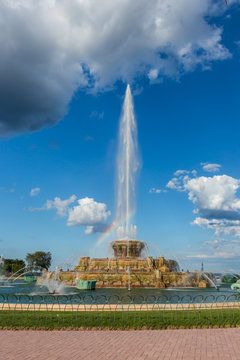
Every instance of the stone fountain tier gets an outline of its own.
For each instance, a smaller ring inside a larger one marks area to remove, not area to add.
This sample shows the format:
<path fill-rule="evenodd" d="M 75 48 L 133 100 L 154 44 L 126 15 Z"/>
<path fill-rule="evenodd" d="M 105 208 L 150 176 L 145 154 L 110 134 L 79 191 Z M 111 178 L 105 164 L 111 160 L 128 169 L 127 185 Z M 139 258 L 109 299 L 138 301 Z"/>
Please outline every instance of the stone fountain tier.
<path fill-rule="evenodd" d="M 114 252 L 114 253 L 115 258 L 139 258 L 141 257 L 141 253 L 145 246 L 144 242 L 139 241 L 135 240 L 119 240 L 117 241 L 111 242 L 111 246 Z"/>

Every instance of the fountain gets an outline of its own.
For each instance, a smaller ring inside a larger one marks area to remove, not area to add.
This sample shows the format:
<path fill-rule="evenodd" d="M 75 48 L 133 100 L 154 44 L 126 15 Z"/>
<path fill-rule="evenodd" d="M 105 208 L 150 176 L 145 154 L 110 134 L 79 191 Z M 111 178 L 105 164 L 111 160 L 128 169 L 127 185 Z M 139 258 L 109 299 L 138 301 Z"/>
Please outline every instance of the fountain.
<path fill-rule="evenodd" d="M 82 284 L 94 283 L 99 288 L 109 287 L 138 288 L 167 288 L 180 283 L 186 276 L 187 272 L 180 272 L 178 263 L 174 260 L 166 259 L 161 256 L 156 259 L 149 256 L 146 243 L 137 239 L 137 227 L 134 223 L 133 218 L 135 211 L 135 200 L 136 196 L 135 191 L 136 176 L 140 166 L 138 153 L 137 128 L 130 86 L 127 86 L 122 112 L 120 119 L 118 145 L 117 168 L 117 195 L 116 214 L 114 223 L 115 230 L 114 237 L 110 243 L 111 250 L 114 255 L 109 258 L 98 258 L 80 257 L 78 264 L 72 272 L 66 271 L 61 271 L 58 275 L 58 279 L 70 285 L 79 285 L 82 290 Z M 199 275 L 194 282 L 195 286 L 206 287 L 211 285 L 210 279 Z M 51 280 L 53 275 L 49 275 L 48 280 Z M 142 256 L 143 252 L 147 253 L 145 257 Z M 46 278 L 45 274 L 42 279 Z"/>

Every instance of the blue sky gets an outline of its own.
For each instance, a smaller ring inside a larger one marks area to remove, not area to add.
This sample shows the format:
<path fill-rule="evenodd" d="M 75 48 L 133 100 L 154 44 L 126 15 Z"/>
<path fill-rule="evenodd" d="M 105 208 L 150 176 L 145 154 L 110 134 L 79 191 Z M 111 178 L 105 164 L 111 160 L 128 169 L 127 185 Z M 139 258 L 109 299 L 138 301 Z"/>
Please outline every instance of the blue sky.
<path fill-rule="evenodd" d="M 239 1 L 232 1 L 227 7 L 220 5 L 221 1 L 200 1 L 184 10 L 189 1 L 172 2 L 167 30 L 169 38 L 165 41 L 162 28 L 157 41 L 153 35 L 153 28 L 143 29 L 136 18 L 125 20 L 125 16 L 118 19 L 124 30 L 109 34 L 98 41 L 95 30 L 88 26 L 94 35 L 87 40 L 91 45 L 90 50 L 77 32 L 73 18 L 74 6 L 80 6 L 78 1 L 72 2 L 72 9 L 63 1 L 68 19 L 73 29 L 59 49 L 56 45 L 62 35 L 55 22 L 63 19 L 62 10 L 56 6 L 54 18 L 46 13 L 50 6 L 50 1 L 44 0 L 41 10 L 29 1 L 28 13 L 20 0 L 18 11 L 7 5 L 0 5 L 10 21 L 11 32 L 5 29 L 0 57 L 0 73 L 3 78 L 0 93 L 4 95 L 0 101 L 0 167 L 1 171 L 0 190 L 0 251 L 5 257 L 24 258 L 27 252 L 42 250 L 52 252 L 54 265 L 79 256 L 106 256 L 106 243 L 99 247 L 95 246 L 100 233 L 85 234 L 86 226 L 98 223 L 110 223 L 114 220 L 115 198 L 115 175 L 118 126 L 126 85 L 129 81 L 133 93 L 142 166 L 137 185 L 137 209 L 135 217 L 139 239 L 148 242 L 152 256 L 178 257 L 185 268 L 199 268 L 202 260 L 208 270 L 239 270 L 240 243 L 239 202 L 240 171 L 239 118 L 240 56 Z M 73 206 L 82 206 L 76 200 L 90 198 L 99 219 L 89 219 L 77 209 L 74 226 L 66 226 Z M 90 16 L 107 23 L 104 16 L 115 11 L 126 15 L 127 9 L 117 0 L 115 8 L 107 4 L 101 13 Z M 146 22 L 157 12 L 159 22 L 167 9 L 157 1 L 152 1 L 153 8 L 145 8 Z M 52 22 L 49 40 L 41 27 L 44 19 Z M 29 16 L 31 21 L 25 31 L 18 33 L 18 25 Z M 124 41 L 126 24 L 136 47 Z M 15 57 L 7 59 L 12 54 L 6 44 L 10 41 L 21 46 L 13 46 Z M 140 11 L 145 2 L 139 1 L 134 9 L 130 7 L 129 12 Z M 40 11 L 39 19 L 33 32 L 34 14 Z M 143 32 L 140 40 L 130 25 Z M 73 196 L 77 196 L 65 206 L 61 202 Z M 183 25 L 174 34 L 176 21 Z M 54 200 L 57 196 L 60 200 L 62 212 Z M 186 170 L 181 173 L 173 174 L 178 170 Z M 64 63 L 57 63 L 64 57 Z"/>

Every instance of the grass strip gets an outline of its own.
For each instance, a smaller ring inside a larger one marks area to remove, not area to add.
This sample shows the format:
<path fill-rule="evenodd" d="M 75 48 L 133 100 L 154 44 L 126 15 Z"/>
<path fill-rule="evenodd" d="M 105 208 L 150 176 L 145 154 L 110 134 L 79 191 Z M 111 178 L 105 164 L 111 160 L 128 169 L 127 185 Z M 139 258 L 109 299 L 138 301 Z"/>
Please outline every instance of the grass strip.
<path fill-rule="evenodd" d="M 164 310 L 156 311 L 103 311 L 99 312 L 95 311 L 78 312 L 64 311 L 38 311 L 4 310 L 0 311 L 0 328 L 15 329 L 44 329 L 49 330 L 70 328 L 75 329 L 85 328 L 86 329 L 156 329 L 179 328 L 212 327 L 231 327 L 240 326 L 240 313 L 239 309 L 208 309 L 173 311 Z"/>

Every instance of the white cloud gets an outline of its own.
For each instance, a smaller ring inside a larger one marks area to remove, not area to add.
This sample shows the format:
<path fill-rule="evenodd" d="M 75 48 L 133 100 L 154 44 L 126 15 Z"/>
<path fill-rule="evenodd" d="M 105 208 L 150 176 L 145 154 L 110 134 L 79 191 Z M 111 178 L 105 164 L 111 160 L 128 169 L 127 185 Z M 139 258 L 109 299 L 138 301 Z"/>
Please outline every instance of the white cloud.
<path fill-rule="evenodd" d="M 31 197 L 36 196 L 40 193 L 40 188 L 38 187 L 31 189 L 30 194 Z"/>
<path fill-rule="evenodd" d="M 217 175 L 210 177 L 203 176 L 192 178 L 182 170 L 174 173 L 179 177 L 174 177 L 168 182 L 167 187 L 178 191 L 188 192 L 188 197 L 195 207 L 193 212 L 200 215 L 191 223 L 200 226 L 206 229 L 214 230 L 215 234 L 218 236 L 222 234 L 240 237 L 240 199 L 237 195 L 237 192 L 240 187 L 240 180 L 226 175 Z M 194 177 L 195 173 L 191 172 Z"/>
<path fill-rule="evenodd" d="M 240 220 L 236 220 L 218 219 L 212 219 L 210 220 L 205 218 L 199 217 L 197 217 L 193 222 L 194 225 L 197 225 L 202 227 L 208 229 L 214 230 L 215 234 L 218 236 L 223 234 L 227 236 L 227 235 L 231 235 L 236 237 L 240 237 Z"/>
<path fill-rule="evenodd" d="M 192 176 L 196 177 L 197 173 L 198 172 L 195 170 L 190 171 L 181 169 L 174 172 L 174 177 L 167 183 L 166 187 L 175 190 L 182 191 L 186 191 L 185 186 L 185 184 L 189 181 L 190 177 L 191 176 Z"/>
<path fill-rule="evenodd" d="M 69 210 L 69 214 L 67 224 L 69 226 L 74 226 L 79 225 L 90 226 L 99 225 L 105 222 L 111 213 L 107 208 L 106 204 L 97 202 L 92 198 L 87 197 L 78 200 L 78 205 Z M 93 228 L 88 228 L 87 231 L 93 230 Z"/>
<path fill-rule="evenodd" d="M 30 207 L 28 210 L 32 212 L 42 211 L 47 210 L 57 210 L 57 215 L 61 217 L 68 217 L 67 222 L 67 226 L 86 226 L 85 234 L 89 234 L 106 231 L 109 226 L 110 225 L 105 223 L 107 219 L 112 213 L 107 209 L 107 205 L 103 203 L 98 203 L 92 198 L 86 197 L 78 200 L 75 194 L 66 199 L 62 201 L 60 197 L 55 197 L 54 200 L 47 200 L 46 204 L 42 207 L 38 208 L 34 208 Z M 70 205 L 74 203 L 77 200 L 78 205 L 71 207 Z"/>
<path fill-rule="evenodd" d="M 222 28 L 214 22 L 217 16 L 221 15 L 220 8 L 225 9 L 222 5 L 216 5 L 215 0 L 173 0 L 169 1 L 157 0 L 113 0 L 87 0 L 83 1 L 75 0 L 43 0 L 39 1 L 27 0 L 9 0 L 0 2 L 0 109 L 0 135 L 38 130 L 44 126 L 51 126 L 61 119 L 67 111 L 67 107 L 75 91 L 79 88 L 95 91 L 111 88 L 116 81 L 133 82 L 139 75 L 148 76 L 155 80 L 161 77 L 179 78 L 181 74 L 194 70 L 197 66 L 208 70 L 213 61 L 226 59 L 232 56 L 222 43 Z"/>
<path fill-rule="evenodd" d="M 201 163 L 203 170 L 207 172 L 216 172 L 220 170 L 221 166 L 221 165 L 214 163 Z"/>
<path fill-rule="evenodd" d="M 84 231 L 86 235 L 89 235 L 93 233 L 94 231 L 94 227 L 92 226 L 88 226 L 84 229 L 86 230 Z"/>
<path fill-rule="evenodd" d="M 56 209 L 57 211 L 57 216 L 58 214 L 61 218 L 62 217 L 66 216 L 69 208 L 69 205 L 75 202 L 77 198 L 75 195 L 71 195 L 69 199 L 63 200 L 62 201 L 59 197 L 55 197 L 54 200 L 47 200 L 45 207 L 45 209 L 49 210 L 52 209 Z"/>
<path fill-rule="evenodd" d="M 212 254 L 199 254 L 187 256 L 185 257 L 190 258 L 204 259 L 211 258 L 221 258 L 225 259 L 237 257 L 239 256 L 239 254 L 231 252 L 227 252 L 224 251 L 220 252 L 216 252 Z"/>
<path fill-rule="evenodd" d="M 185 185 L 188 181 L 190 179 L 188 175 L 181 175 L 183 176 L 173 178 L 167 183 L 166 187 L 171 189 L 181 191 L 185 191 Z"/>
<path fill-rule="evenodd" d="M 158 69 L 151 69 L 148 74 L 148 78 L 151 80 L 156 80 L 158 77 L 158 73 L 159 75 Z"/>
<path fill-rule="evenodd" d="M 173 178 L 167 183 L 166 187 L 167 187 L 174 190 L 174 189 L 178 189 L 178 180 L 177 178 Z"/>
<path fill-rule="evenodd" d="M 178 177 L 179 176 L 185 174 L 187 174 L 191 171 L 183 170 L 177 170 L 176 172 L 175 170 L 174 176 Z"/>
<path fill-rule="evenodd" d="M 162 192 L 166 192 L 166 190 L 159 189 L 153 188 L 152 187 L 149 191 L 149 193 L 153 193 L 158 194 Z"/>
<path fill-rule="evenodd" d="M 210 218 L 239 218 L 238 210 L 240 210 L 240 199 L 236 197 L 236 192 L 239 187 L 240 182 L 239 180 L 226 175 L 220 175 L 222 176 L 204 177 L 204 176 L 197 178 L 188 180 L 184 185 L 184 187 L 188 192 L 189 199 L 195 204 L 195 213 L 202 213 L 205 217 Z"/>

